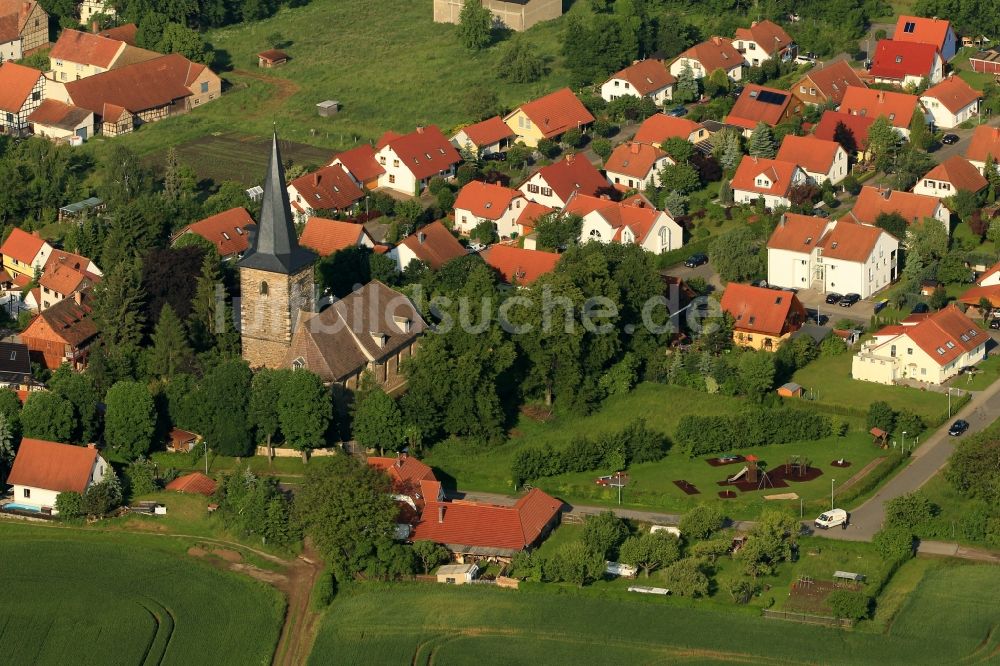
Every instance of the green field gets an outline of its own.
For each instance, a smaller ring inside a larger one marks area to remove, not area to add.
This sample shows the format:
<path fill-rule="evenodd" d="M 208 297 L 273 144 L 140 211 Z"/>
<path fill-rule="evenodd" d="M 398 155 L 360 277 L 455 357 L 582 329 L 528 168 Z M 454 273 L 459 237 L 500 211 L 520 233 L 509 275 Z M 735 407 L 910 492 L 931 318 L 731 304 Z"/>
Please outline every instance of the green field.
<path fill-rule="evenodd" d="M 753 614 L 703 610 L 697 601 L 611 593 L 526 586 L 520 591 L 490 589 L 478 586 L 452 587 L 413 584 L 388 586 L 360 585 L 341 594 L 326 614 L 310 660 L 311 664 L 515 664 L 654 663 L 853 664 L 857 663 L 934 664 L 996 661 L 1000 608 L 988 592 L 1000 587 L 1000 568 L 984 566 L 942 567 L 931 572 L 905 605 L 886 635 L 823 628 L 763 619 Z"/>
<path fill-rule="evenodd" d="M 222 664 L 270 664 L 285 606 L 280 594 L 259 582 L 200 563 L 185 553 L 188 543 L 170 538 L 125 534 L 109 534 L 0 523 L 0 584 L 4 602 L 0 608 L 0 640 L 5 664 L 190 664 L 211 662 Z"/>

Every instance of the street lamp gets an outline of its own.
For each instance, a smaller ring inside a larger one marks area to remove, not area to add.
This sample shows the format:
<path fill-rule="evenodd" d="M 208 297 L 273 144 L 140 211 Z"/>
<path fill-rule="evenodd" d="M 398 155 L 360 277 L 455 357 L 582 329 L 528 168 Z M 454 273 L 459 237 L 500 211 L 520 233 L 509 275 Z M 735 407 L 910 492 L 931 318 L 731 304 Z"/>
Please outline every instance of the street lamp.
<path fill-rule="evenodd" d="M 950 419 L 952 415 L 952 408 L 951 395 L 952 387 L 947 387 L 948 403 L 948 418 Z"/>
<path fill-rule="evenodd" d="M 901 454 L 905 454 L 905 436 L 907 435 L 907 431 L 902 431 Z"/>
<path fill-rule="evenodd" d="M 831 477 L 831 511 L 834 507 L 834 487 L 835 479 Z"/>

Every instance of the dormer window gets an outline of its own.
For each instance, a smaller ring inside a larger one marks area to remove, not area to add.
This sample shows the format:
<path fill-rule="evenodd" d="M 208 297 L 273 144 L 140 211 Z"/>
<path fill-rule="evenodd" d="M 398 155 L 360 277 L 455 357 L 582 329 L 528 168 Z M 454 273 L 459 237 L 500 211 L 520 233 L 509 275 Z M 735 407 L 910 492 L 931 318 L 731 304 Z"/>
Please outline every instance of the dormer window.
<path fill-rule="evenodd" d="M 305 368 L 305 363 L 304 358 L 300 356 L 293 360 L 291 365 L 293 370 L 300 370 Z"/>
<path fill-rule="evenodd" d="M 370 334 L 372 339 L 380 349 L 385 347 L 388 341 L 389 336 L 384 333 L 375 331 L 371 331 Z"/>
<path fill-rule="evenodd" d="M 227 232 L 222 232 L 222 235 L 225 240 L 230 240 L 230 237 Z"/>
<path fill-rule="evenodd" d="M 409 333 L 412 327 L 412 320 L 404 316 L 394 315 L 393 319 L 395 324 L 403 331 Z"/>

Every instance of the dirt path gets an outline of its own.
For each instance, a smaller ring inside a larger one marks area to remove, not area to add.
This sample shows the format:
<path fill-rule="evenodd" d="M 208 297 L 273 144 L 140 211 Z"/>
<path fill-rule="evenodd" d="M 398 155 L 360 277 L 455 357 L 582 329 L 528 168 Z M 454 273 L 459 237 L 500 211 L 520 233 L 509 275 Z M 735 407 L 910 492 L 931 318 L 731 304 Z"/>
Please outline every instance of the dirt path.
<path fill-rule="evenodd" d="M 266 102 L 252 111 L 248 111 L 247 117 L 256 118 L 283 107 L 286 101 L 301 90 L 300 86 L 292 80 L 273 76 L 268 76 L 258 73 L 240 69 L 234 69 L 231 73 L 237 76 L 244 77 L 265 83 L 274 87 L 274 94 L 269 97 Z"/>

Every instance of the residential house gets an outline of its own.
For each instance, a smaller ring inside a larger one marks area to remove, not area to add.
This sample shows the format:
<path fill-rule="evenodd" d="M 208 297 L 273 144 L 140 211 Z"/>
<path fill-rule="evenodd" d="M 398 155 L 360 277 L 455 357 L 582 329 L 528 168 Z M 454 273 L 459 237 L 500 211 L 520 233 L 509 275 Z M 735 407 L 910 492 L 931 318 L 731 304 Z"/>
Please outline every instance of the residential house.
<path fill-rule="evenodd" d="M 535 249 L 535 240 L 532 235 L 535 227 L 539 219 L 554 212 L 553 208 L 528 200 L 521 214 L 518 219 L 519 235 L 525 239 L 523 244 L 526 249 Z"/>
<path fill-rule="evenodd" d="M 120 40 L 106 37 L 99 34 L 70 29 L 64 29 L 49 54 L 50 79 L 62 82 L 76 80 L 104 72 L 113 68 L 126 51 L 133 51 L 127 59 L 128 63 L 158 58 L 161 54 L 131 46 Z"/>
<path fill-rule="evenodd" d="M 560 254 L 502 244 L 495 244 L 486 249 L 480 255 L 485 262 L 499 273 L 506 284 L 518 286 L 528 286 L 541 276 L 553 272 L 560 258 Z"/>
<path fill-rule="evenodd" d="M 783 341 L 789 338 L 806 321 L 806 311 L 794 293 L 731 282 L 726 287 L 720 303 L 720 308 L 734 319 L 733 342 L 738 346 L 767 351 L 775 351 Z"/>
<path fill-rule="evenodd" d="M 41 271 L 53 250 L 51 246 L 39 236 L 37 232 L 30 233 L 14 226 L 7 238 L 0 247 L 0 254 L 3 258 L 3 266 L 7 273 L 13 278 L 20 276 L 26 279 L 25 284 L 35 278 Z"/>
<path fill-rule="evenodd" d="M 776 156 L 777 160 L 796 164 L 803 169 L 812 183 L 821 184 L 829 180 L 833 185 L 841 182 L 848 174 L 848 154 L 840 144 L 834 141 L 822 139 L 812 136 L 797 136 L 789 133 L 784 138 Z"/>
<path fill-rule="evenodd" d="M 774 58 L 789 60 L 795 57 L 797 53 L 797 47 L 791 37 L 780 26 L 769 20 L 753 21 L 749 28 L 738 28 L 735 32 L 733 43 L 738 51 L 743 55 L 749 66 L 760 66 L 764 61 Z"/>
<path fill-rule="evenodd" d="M 501 153 L 505 153 L 515 138 L 515 134 L 499 116 L 495 116 L 486 120 L 466 126 L 458 131 L 450 140 L 457 150 L 466 150 L 470 154 L 478 158 Z"/>
<path fill-rule="evenodd" d="M 748 83 L 744 88 L 732 109 L 724 119 L 725 123 L 741 127 L 745 136 L 749 137 L 760 122 L 772 127 L 790 119 L 801 112 L 802 103 L 794 97 L 789 92 Z"/>
<path fill-rule="evenodd" d="M 494 25 L 520 32 L 528 29 L 539 22 L 555 19 L 562 15 L 563 7 L 561 0 L 480 0 L 483 6 L 491 11 L 494 19 Z M 433 0 L 433 21 L 437 23 L 459 23 L 459 19 L 465 0 Z"/>
<path fill-rule="evenodd" d="M 905 320 L 900 324 L 884 327 L 875 333 L 874 337 L 864 343 L 853 359 L 852 374 L 854 379 L 885 384 L 893 384 L 904 379 L 914 380 L 938 385 L 957 375 L 960 369 L 974 365 L 985 358 L 989 336 L 955 306 L 951 305 L 924 318 Z"/>
<path fill-rule="evenodd" d="M 28 118 L 41 104 L 45 88 L 45 79 L 40 71 L 9 61 L 0 65 L 0 134 L 8 134 L 17 137 L 26 136 L 30 129 Z"/>
<path fill-rule="evenodd" d="M 620 190 L 641 190 L 649 186 L 660 186 L 660 171 L 666 166 L 675 163 L 664 151 L 652 145 L 635 142 L 627 142 L 618 145 L 605 162 L 606 178 Z"/>
<path fill-rule="evenodd" d="M 924 109 L 932 116 L 934 125 L 939 128 L 950 129 L 978 115 L 982 92 L 974 89 L 963 79 L 952 74 L 920 95 L 920 101 Z"/>
<path fill-rule="evenodd" d="M 679 118 L 663 114 L 656 114 L 643 121 L 633 138 L 633 142 L 658 146 L 670 138 L 680 138 L 694 144 L 710 138 L 711 134 L 703 125 L 685 118 Z"/>
<path fill-rule="evenodd" d="M 1000 162 L 1000 127 L 993 127 L 989 125 L 979 125 L 975 129 L 965 153 L 966 159 L 985 175 L 985 165 L 988 157 L 992 157 L 995 163 Z"/>
<path fill-rule="evenodd" d="M 420 481 L 436 481 L 433 471 L 428 465 L 406 453 L 401 453 L 394 457 L 380 457 L 370 456 L 366 458 L 368 465 L 385 473 L 390 477 L 393 492 L 397 497 L 402 496 L 415 508 L 416 502 L 422 500 Z"/>
<path fill-rule="evenodd" d="M 248 211 L 243 207 L 235 207 L 193 223 L 185 227 L 174 236 L 172 244 L 176 244 L 180 238 L 189 233 L 198 235 L 214 245 L 220 257 L 225 260 L 238 259 L 249 247 L 247 230 L 257 225 Z"/>
<path fill-rule="evenodd" d="M 357 247 L 374 248 L 375 244 L 374 240 L 363 224 L 351 221 L 343 221 L 327 219 L 319 217 L 310 217 L 306 222 L 299 240 L 300 245 L 313 250 L 321 257 L 327 257 L 341 250 Z"/>
<path fill-rule="evenodd" d="M 843 138 L 838 133 L 838 127 L 843 125 L 844 131 L 853 139 L 853 157 L 859 161 L 867 160 L 868 130 L 871 124 L 875 121 L 874 117 L 863 116 L 828 110 L 824 112 L 814 130 L 812 135 L 821 140 L 835 141 Z"/>
<path fill-rule="evenodd" d="M 805 104 L 813 105 L 840 104 L 848 87 L 856 87 L 863 88 L 867 87 L 847 61 L 839 60 L 820 68 L 809 71 L 803 77 L 793 84 L 790 90 L 795 97 Z"/>
<path fill-rule="evenodd" d="M 1000 308 L 1000 286 L 997 282 L 994 274 L 993 278 L 986 281 L 990 284 L 979 284 L 970 288 L 961 294 L 957 300 L 960 303 L 970 306 L 967 312 L 969 314 L 976 313 L 984 319 L 991 316 L 991 312 L 994 312 Z M 989 304 L 989 308 L 984 312 L 981 304 L 985 299 Z"/>
<path fill-rule="evenodd" d="M 835 222 L 823 218 L 785 213 L 767 242 L 768 267 L 767 280 L 769 285 L 794 289 L 812 289 L 822 292 L 857 293 L 866 299 L 891 284 L 897 276 L 899 260 L 899 240 L 878 227 L 863 225 L 847 220 Z"/>
<path fill-rule="evenodd" d="M 503 120 L 514 133 L 519 141 L 530 147 L 536 147 L 541 139 L 556 140 L 569 129 L 584 129 L 596 120 L 569 88 L 563 88 L 552 93 L 524 104 L 504 116 Z"/>
<path fill-rule="evenodd" d="M 59 494 L 65 492 L 85 493 L 87 489 L 103 480 L 110 466 L 92 443 L 85 446 L 71 445 L 30 438 L 23 437 L 6 483 L 14 486 L 13 497 L 16 504 L 40 512 L 57 514 L 56 501 Z"/>
<path fill-rule="evenodd" d="M 91 20 L 98 15 L 113 16 L 117 13 L 111 0 L 83 0 L 79 6 L 80 14 L 80 25 L 90 25 Z"/>
<path fill-rule="evenodd" d="M 76 137 L 83 142 L 95 135 L 95 124 L 94 115 L 92 111 L 71 105 L 52 99 L 46 99 L 26 118 L 34 135 L 51 139 L 57 142 L 67 142 Z"/>
<path fill-rule="evenodd" d="M 693 77 L 698 79 L 710 76 L 716 69 L 722 69 L 731 80 L 738 81 L 742 79 L 742 68 L 746 60 L 729 39 L 715 36 L 709 39 L 693 46 L 680 54 L 671 64 L 669 68 L 670 74 L 676 77 L 680 77 L 685 68 L 690 68 Z"/>
<path fill-rule="evenodd" d="M 385 169 L 378 163 L 375 154 L 375 148 L 368 144 L 361 144 L 353 149 L 337 154 L 331 162 L 330 166 L 340 166 L 352 179 L 360 187 L 366 190 L 375 190 L 378 186 L 379 177 L 385 173 Z"/>
<path fill-rule="evenodd" d="M 930 196 L 864 185 L 852 210 L 844 216 L 863 224 L 874 225 L 879 214 L 886 213 L 899 213 L 911 226 L 926 219 L 937 219 L 944 227 L 946 232 L 950 233 L 950 211 L 944 206 L 939 198 Z"/>
<path fill-rule="evenodd" d="M 397 263 L 397 270 L 402 271 L 414 260 L 422 262 L 432 269 L 438 269 L 451 260 L 467 254 L 466 250 L 440 221 L 436 221 L 422 227 L 399 242 L 387 255 Z"/>
<path fill-rule="evenodd" d="M 960 191 L 967 191 L 973 193 L 977 193 L 986 188 L 988 183 L 985 177 L 970 162 L 958 155 L 954 155 L 935 166 L 917 182 L 912 191 L 916 194 L 942 198 L 947 198 L 955 195 Z"/>
<path fill-rule="evenodd" d="M 76 370 L 82 370 L 86 366 L 89 347 L 96 339 L 98 331 L 90 316 L 89 293 L 77 291 L 73 298 L 67 298 L 44 310 L 40 311 L 21 334 L 21 338 L 35 360 L 51 370 L 57 369 L 61 364 L 66 363 Z"/>
<path fill-rule="evenodd" d="M 917 96 L 899 92 L 850 87 L 847 91 L 839 108 L 839 112 L 857 116 L 867 117 L 875 119 L 883 115 L 904 138 L 909 139 L 909 126 L 914 113 L 922 114 Z"/>
<path fill-rule="evenodd" d="M 981 73 L 1000 75 L 1000 48 L 994 47 L 995 48 L 985 49 L 975 54 L 969 56 L 969 62 L 974 72 Z"/>
<path fill-rule="evenodd" d="M 25 304 L 31 309 L 41 311 L 45 310 L 66 299 L 72 298 L 80 292 L 93 286 L 98 280 L 97 276 L 89 275 L 72 264 L 58 261 L 58 256 L 54 253 L 50 258 L 38 280 L 38 287 L 31 290 L 25 300 Z"/>
<path fill-rule="evenodd" d="M 925 79 L 932 85 L 940 81 L 943 77 L 944 62 L 936 47 L 930 44 L 903 42 L 884 39 L 879 41 L 871 65 L 870 72 L 876 83 L 884 83 L 902 86 L 920 86 Z"/>
<path fill-rule="evenodd" d="M 568 154 L 562 160 L 540 168 L 518 188 L 527 199 L 554 208 L 562 208 L 574 193 L 596 196 L 603 194 L 610 194 L 613 189 L 604 176 L 583 156 Z"/>
<path fill-rule="evenodd" d="M 739 164 L 731 182 L 735 202 L 741 204 L 751 204 L 763 197 L 765 207 L 771 211 L 779 207 L 791 207 L 789 196 L 793 187 L 806 184 L 808 180 L 806 173 L 796 164 L 772 159 L 744 156 Z"/>
<path fill-rule="evenodd" d="M 287 188 L 292 213 L 299 223 L 313 216 L 323 213 L 351 212 L 366 194 L 339 165 L 322 167 L 311 173 L 305 174 L 288 183 Z"/>
<path fill-rule="evenodd" d="M 378 178 L 379 186 L 410 195 L 419 195 L 433 177 L 453 178 L 457 165 L 463 160 L 460 155 L 435 124 L 425 127 L 419 127 L 412 133 L 401 136 L 390 133 L 384 134 L 376 146 L 375 159 L 384 171 Z"/>
<path fill-rule="evenodd" d="M 625 68 L 615 73 L 601 85 L 601 96 L 605 101 L 610 102 L 623 96 L 646 97 L 659 106 L 672 99 L 672 93 L 677 79 L 668 71 L 666 62 L 658 59 L 648 59 L 637 61 Z"/>
<path fill-rule="evenodd" d="M 0 0 L 0 63 L 12 60 L 20 60 L 49 43 L 49 16 L 40 4 L 33 0 Z"/>
<path fill-rule="evenodd" d="M 949 21 L 944 19 L 919 17 L 908 15 L 899 15 L 892 38 L 896 42 L 927 44 L 934 46 L 945 62 L 950 61 L 956 54 L 958 41 Z"/>
<path fill-rule="evenodd" d="M 520 191 L 497 184 L 491 184 L 478 181 L 470 181 L 458 193 L 454 206 L 455 230 L 467 235 L 472 232 L 475 227 L 484 222 L 492 225 L 495 232 L 502 238 L 510 238 L 524 233 L 518 222 L 527 202 Z"/>
<path fill-rule="evenodd" d="M 26 344 L 13 342 L 0 342 L 0 388 L 4 388 L 19 392 L 29 392 L 42 389 L 42 385 L 33 379 L 30 354 Z"/>
<path fill-rule="evenodd" d="M 563 213 L 578 215 L 583 218 L 580 236 L 580 243 L 595 241 L 605 243 L 637 244 L 656 255 L 680 248 L 683 244 L 683 229 L 668 213 L 656 209 L 641 197 L 634 197 L 628 201 L 616 202 L 606 198 L 575 194 L 567 204 Z"/>
<path fill-rule="evenodd" d="M 356 391 L 363 373 L 370 372 L 375 381 L 386 390 L 397 388 L 406 382 L 399 365 L 415 353 L 419 337 L 427 325 L 407 297 L 378 281 L 372 281 L 318 313 L 300 311 L 285 365 L 294 369 L 307 369 L 316 374 L 326 383 Z"/>

